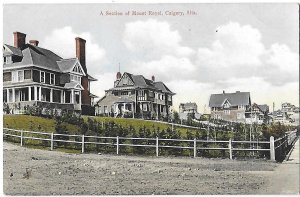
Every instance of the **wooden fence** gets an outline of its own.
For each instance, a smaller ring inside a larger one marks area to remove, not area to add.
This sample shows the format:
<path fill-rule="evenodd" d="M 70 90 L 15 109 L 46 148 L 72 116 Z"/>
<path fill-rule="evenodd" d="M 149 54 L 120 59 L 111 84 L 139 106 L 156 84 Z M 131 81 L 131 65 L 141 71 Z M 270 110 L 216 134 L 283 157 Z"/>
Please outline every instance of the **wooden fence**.
<path fill-rule="evenodd" d="M 157 138 L 144 138 L 122 137 L 117 136 L 115 137 L 90 136 L 80 135 L 58 134 L 51 132 L 42 132 L 28 131 L 5 128 L 4 127 L 3 132 L 4 139 L 9 140 L 8 137 L 16 138 L 20 138 L 20 145 L 23 146 L 26 139 L 45 141 L 50 143 L 50 150 L 54 150 L 54 142 L 59 143 L 71 143 L 81 145 L 81 152 L 84 153 L 86 145 L 90 144 L 106 146 L 114 146 L 116 149 L 116 154 L 119 154 L 121 147 L 149 147 L 155 149 L 156 156 L 159 156 L 159 149 L 165 148 L 180 149 L 188 149 L 192 151 L 194 158 L 199 156 L 198 150 L 217 150 L 228 151 L 229 158 L 232 159 L 235 152 L 243 151 L 262 152 L 268 152 L 270 156 L 270 160 L 274 161 L 284 153 L 286 155 L 286 150 L 295 140 L 297 138 L 296 131 L 289 132 L 288 131 L 284 137 L 274 140 L 274 136 L 271 136 L 269 141 L 238 141 L 230 140 L 226 141 L 203 140 L 195 139 L 191 140 L 187 139 L 164 139 L 156 137 Z M 214 147 L 204 146 L 205 143 L 206 145 L 213 144 L 220 144 L 220 146 Z M 178 146 L 168 145 L 168 142 L 178 142 Z M 138 143 L 138 141 L 147 141 L 147 144 Z M 65 136 L 67 140 L 63 139 Z M 130 140 L 132 143 L 128 143 Z"/>

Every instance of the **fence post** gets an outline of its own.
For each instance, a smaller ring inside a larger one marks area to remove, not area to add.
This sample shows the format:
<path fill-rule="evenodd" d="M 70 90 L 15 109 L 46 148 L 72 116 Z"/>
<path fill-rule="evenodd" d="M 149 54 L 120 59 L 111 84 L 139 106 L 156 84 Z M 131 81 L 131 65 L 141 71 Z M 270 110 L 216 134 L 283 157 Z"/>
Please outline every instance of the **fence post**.
<path fill-rule="evenodd" d="M 159 148 L 158 144 L 159 145 L 158 137 L 156 137 L 156 155 L 158 158 L 159 152 L 158 146 Z"/>
<path fill-rule="evenodd" d="M 20 144 L 22 147 L 23 145 L 23 130 L 21 130 Z"/>
<path fill-rule="evenodd" d="M 228 146 L 229 150 L 229 154 L 231 161 L 232 159 L 232 140 L 230 137 Z"/>
<path fill-rule="evenodd" d="M 82 153 L 84 153 L 84 135 L 82 135 Z"/>
<path fill-rule="evenodd" d="M 55 134 L 51 133 L 51 152 L 53 149 L 53 143 L 54 135 Z"/>
<path fill-rule="evenodd" d="M 274 138 L 272 135 L 270 138 L 270 159 L 271 161 L 275 161 L 275 151 Z"/>
<path fill-rule="evenodd" d="M 119 136 L 117 136 L 116 140 L 117 138 L 117 156 L 119 153 Z"/>
<path fill-rule="evenodd" d="M 197 154 L 197 147 L 196 142 L 196 138 L 194 138 L 194 158 L 196 158 Z"/>

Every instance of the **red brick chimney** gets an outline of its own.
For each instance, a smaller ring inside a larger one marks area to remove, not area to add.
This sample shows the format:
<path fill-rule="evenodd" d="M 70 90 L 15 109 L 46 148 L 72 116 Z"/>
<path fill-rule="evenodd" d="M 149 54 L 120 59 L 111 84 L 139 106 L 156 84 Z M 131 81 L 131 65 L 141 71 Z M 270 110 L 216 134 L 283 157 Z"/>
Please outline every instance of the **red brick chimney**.
<path fill-rule="evenodd" d="M 26 40 L 26 34 L 19 32 L 13 32 L 14 36 L 14 47 L 19 48 L 23 48 L 25 46 Z"/>
<path fill-rule="evenodd" d="M 85 72 L 87 75 L 86 61 L 85 46 L 86 40 L 83 39 L 79 37 L 77 37 L 75 38 L 76 42 L 76 56 L 79 60 L 79 61 Z"/>
<path fill-rule="evenodd" d="M 38 40 L 30 40 L 29 43 L 34 46 L 38 46 L 39 42 Z"/>
<path fill-rule="evenodd" d="M 76 44 L 76 56 L 78 59 L 86 75 L 82 77 L 81 84 L 82 85 L 84 89 L 82 92 L 82 105 L 91 105 L 90 88 L 89 90 L 90 84 L 90 82 L 87 75 L 86 60 L 85 48 L 86 40 L 83 39 L 79 37 L 77 37 L 75 38 Z"/>

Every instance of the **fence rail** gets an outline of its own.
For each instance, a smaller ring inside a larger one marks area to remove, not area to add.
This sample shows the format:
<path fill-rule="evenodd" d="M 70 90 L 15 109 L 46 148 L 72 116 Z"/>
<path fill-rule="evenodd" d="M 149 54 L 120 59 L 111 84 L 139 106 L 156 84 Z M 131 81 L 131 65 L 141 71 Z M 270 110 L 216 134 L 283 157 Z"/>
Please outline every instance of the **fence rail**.
<path fill-rule="evenodd" d="M 156 137 L 156 138 L 119 137 L 119 136 L 114 137 L 94 136 L 77 135 L 61 134 L 18 130 L 14 129 L 4 128 L 3 131 L 3 135 L 6 136 L 20 138 L 20 145 L 23 146 L 24 144 L 24 140 L 28 139 L 46 141 L 50 141 L 50 146 L 52 151 L 54 148 L 54 142 L 65 143 L 81 144 L 81 152 L 84 153 L 85 151 L 85 145 L 89 144 L 109 146 L 116 146 L 116 153 L 119 154 L 120 147 L 144 147 L 155 148 L 156 156 L 159 156 L 159 149 L 165 148 L 182 149 L 186 149 L 193 150 L 194 157 L 197 157 L 198 150 L 211 150 L 228 151 L 230 160 L 233 158 L 233 152 L 244 151 L 269 152 L 271 160 L 275 161 L 276 153 L 277 149 L 281 149 L 280 154 L 284 146 L 286 148 L 294 142 L 297 137 L 296 130 L 291 132 L 287 132 L 284 137 L 279 138 L 275 140 L 273 136 L 270 137 L 270 141 L 239 141 L 227 140 L 217 141 L 190 139 L 164 139 Z M 215 147 L 199 146 L 205 144 L 222 144 L 224 147 Z M 57 139 L 58 136 L 75 137 L 74 140 Z M 169 143 L 171 142 L 177 142 L 182 143 L 181 145 L 177 145 L 161 144 L 164 143 Z M 244 146 L 249 143 L 248 148 L 242 147 L 235 147 L 240 144 L 244 144 Z M 148 144 L 140 144 L 136 141 L 143 141 Z M 98 141 L 85 141 L 92 138 Z M 131 140 L 131 143 L 125 143 L 126 140 Z M 24 136 L 25 132 L 27 135 L 31 133 L 31 136 Z M 100 140 L 107 140 L 104 142 L 98 142 Z M 40 135 L 47 136 L 46 138 L 41 137 Z M 38 137 L 33 135 L 39 135 Z M 106 141 L 110 139 L 110 142 Z M 132 141 L 135 140 L 135 143 Z M 120 143 L 120 139 L 122 143 Z"/>

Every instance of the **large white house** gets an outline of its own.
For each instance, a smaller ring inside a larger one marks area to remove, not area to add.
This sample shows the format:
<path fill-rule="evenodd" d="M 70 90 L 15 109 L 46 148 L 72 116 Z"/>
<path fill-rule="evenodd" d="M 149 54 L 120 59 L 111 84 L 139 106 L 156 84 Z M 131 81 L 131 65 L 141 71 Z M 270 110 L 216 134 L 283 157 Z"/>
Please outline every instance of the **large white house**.
<path fill-rule="evenodd" d="M 76 57 L 67 59 L 61 57 L 49 50 L 38 46 L 39 41 L 35 40 L 31 40 L 26 44 L 26 34 L 18 32 L 14 32 L 14 46 L 3 44 L 3 58 L 4 62 L 3 69 L 3 93 L 4 113 L 24 113 L 31 107 L 36 107 L 43 110 L 50 109 L 55 109 L 58 114 L 63 110 L 69 111 L 73 111 L 81 113 L 90 111 L 91 105 L 95 96 L 90 93 L 90 82 L 96 80 L 88 74 L 85 59 L 85 40 L 81 38 L 75 38 L 76 46 Z"/>

